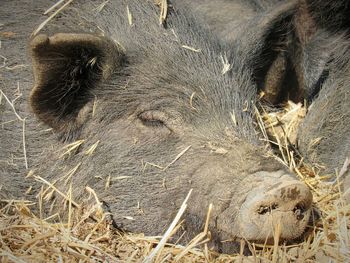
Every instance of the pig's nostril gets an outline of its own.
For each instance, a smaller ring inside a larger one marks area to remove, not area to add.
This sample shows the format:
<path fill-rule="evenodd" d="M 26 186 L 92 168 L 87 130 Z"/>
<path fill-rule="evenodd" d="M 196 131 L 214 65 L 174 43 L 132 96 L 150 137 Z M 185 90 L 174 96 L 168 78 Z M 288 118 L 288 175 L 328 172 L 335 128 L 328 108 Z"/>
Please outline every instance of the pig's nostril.
<path fill-rule="evenodd" d="M 276 209 L 278 206 L 278 205 L 274 203 L 274 204 L 268 206 L 264 205 L 262 205 L 259 207 L 257 212 L 261 215 L 272 212 L 272 210 Z"/>
<path fill-rule="evenodd" d="M 299 203 L 294 207 L 293 211 L 297 219 L 298 220 L 302 220 L 304 217 L 305 207 L 302 203 Z"/>

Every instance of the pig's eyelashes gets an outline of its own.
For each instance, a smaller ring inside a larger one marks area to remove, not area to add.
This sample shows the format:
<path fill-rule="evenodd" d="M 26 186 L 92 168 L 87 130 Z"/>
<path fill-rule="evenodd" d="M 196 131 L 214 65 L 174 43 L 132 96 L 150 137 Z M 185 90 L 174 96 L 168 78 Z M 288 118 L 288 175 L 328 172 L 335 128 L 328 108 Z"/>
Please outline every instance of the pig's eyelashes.
<path fill-rule="evenodd" d="M 145 111 L 138 115 L 139 120 L 141 121 L 144 126 L 158 128 L 167 128 L 170 130 L 167 125 L 167 120 L 168 118 L 165 113 L 158 111 Z"/>

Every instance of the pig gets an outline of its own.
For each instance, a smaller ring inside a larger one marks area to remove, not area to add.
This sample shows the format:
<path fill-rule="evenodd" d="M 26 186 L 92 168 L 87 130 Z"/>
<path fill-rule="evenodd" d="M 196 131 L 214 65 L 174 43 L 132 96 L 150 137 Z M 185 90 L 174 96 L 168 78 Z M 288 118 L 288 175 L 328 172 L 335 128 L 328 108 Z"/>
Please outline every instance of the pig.
<path fill-rule="evenodd" d="M 305 160 L 314 166 L 319 173 L 324 174 L 334 174 L 341 169 L 348 158 L 350 158 L 350 141 L 349 137 L 350 129 L 349 123 L 350 119 L 350 108 L 349 99 L 350 93 L 349 84 L 350 56 L 349 58 L 350 44 L 348 36 L 350 28 L 349 13 L 350 6 L 348 1 L 336 1 L 328 2 L 313 0 L 308 2 L 311 18 L 317 26 L 315 32 L 310 38 L 304 49 L 305 86 L 309 91 L 310 96 L 306 98 L 309 105 L 307 115 L 298 132 L 298 147 Z M 349 183 L 342 185 L 345 191 L 350 188 Z M 316 83 L 311 86 L 310 83 Z"/>
<path fill-rule="evenodd" d="M 180 4 L 190 7 L 197 15 L 201 23 L 206 25 L 212 31 L 224 42 L 234 49 L 242 45 L 242 42 L 257 46 L 268 32 L 265 38 L 269 40 L 267 48 L 257 50 L 260 54 L 258 71 L 253 71 L 253 76 L 258 84 L 258 88 L 265 93 L 263 99 L 272 106 L 278 106 L 288 99 L 306 104 L 309 110 L 305 120 L 299 129 L 297 147 L 305 161 L 322 173 L 333 173 L 337 169 L 341 168 L 343 163 L 350 155 L 350 144 L 348 138 L 349 131 L 348 90 L 345 84 L 347 80 L 349 59 L 348 53 L 350 44 L 347 36 L 350 30 L 349 13 L 350 6 L 348 1 L 341 0 L 337 1 L 304 0 L 294 1 L 263 1 L 259 0 L 243 1 L 239 0 L 231 1 L 194 1 L 180 0 Z M 264 61 L 260 60 L 266 56 L 270 58 Z M 274 21 L 274 27 L 271 27 L 270 21 Z M 339 128 L 334 133 L 334 127 Z M 274 37 L 280 41 L 273 41 Z M 337 155 L 333 153 L 338 149 Z M 248 42 L 246 35 L 250 38 Z"/>
<path fill-rule="evenodd" d="M 273 242 L 275 226 L 281 225 L 280 240 L 294 240 L 302 236 L 311 220 L 312 206 L 312 194 L 306 185 L 298 180 L 286 167 L 275 159 L 268 147 L 260 139 L 261 135 L 255 123 L 254 105 L 258 98 L 258 79 L 252 77 L 254 72 L 261 72 L 252 61 L 259 60 L 263 48 L 276 38 L 261 38 L 261 44 L 254 46 L 249 37 L 233 50 L 198 22 L 193 14 L 175 2 L 170 6 L 165 24 L 160 27 L 158 18 L 159 10 L 151 1 L 99 1 L 86 2 L 75 1 L 40 33 L 32 38 L 29 46 L 32 62 L 34 81 L 29 100 L 33 113 L 42 124 L 34 126 L 27 139 L 27 149 L 36 153 L 29 161 L 30 176 L 25 178 L 12 170 L 1 171 L 0 178 L 7 195 L 21 199 L 24 191 L 34 198 L 43 183 L 51 182 L 59 191 L 46 190 L 45 198 L 52 211 L 60 210 L 71 185 L 73 205 L 86 200 L 86 186 L 94 189 L 105 210 L 110 213 L 116 225 L 124 230 L 152 235 L 164 234 L 187 194 L 192 189 L 184 219 L 182 243 L 190 239 L 202 230 L 209 205 L 213 204 L 209 225 L 211 236 L 210 247 L 221 252 L 236 252 L 240 239 L 258 242 Z M 278 9 L 280 20 L 265 18 L 268 32 L 289 17 L 289 6 Z M 39 131 L 47 127 L 51 129 L 43 135 Z M 72 150 L 74 141 L 80 145 Z M 33 183 L 32 191 L 25 191 Z"/>

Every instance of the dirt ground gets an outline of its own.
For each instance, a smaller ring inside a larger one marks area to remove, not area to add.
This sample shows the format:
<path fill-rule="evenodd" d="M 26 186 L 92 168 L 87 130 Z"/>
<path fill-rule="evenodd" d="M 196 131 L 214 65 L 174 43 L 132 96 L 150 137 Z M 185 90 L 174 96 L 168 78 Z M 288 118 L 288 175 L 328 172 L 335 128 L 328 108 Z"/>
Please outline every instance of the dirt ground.
<path fill-rule="evenodd" d="M 36 157 L 40 149 L 27 146 L 25 157 L 23 146 L 23 129 L 25 129 L 25 140 L 29 140 L 32 135 L 32 127 L 41 125 L 35 118 L 29 109 L 28 100 L 29 95 L 33 81 L 33 77 L 30 64 L 31 63 L 28 52 L 28 42 L 34 29 L 46 18 L 43 14 L 46 9 L 53 5 L 53 1 L 2 0 L 0 3 L 0 90 L 6 95 L 0 96 L 0 123 L 1 127 L 0 138 L 1 149 L 0 154 L 0 174 L 10 170 L 17 174 L 25 172 L 31 168 L 31 159 Z M 17 115 L 14 113 L 14 109 L 5 101 L 5 96 L 13 103 Z M 12 189 L 6 189 L 9 193 Z M 25 124 L 22 123 L 25 119 Z M 46 135 L 43 132 L 42 136 Z"/>

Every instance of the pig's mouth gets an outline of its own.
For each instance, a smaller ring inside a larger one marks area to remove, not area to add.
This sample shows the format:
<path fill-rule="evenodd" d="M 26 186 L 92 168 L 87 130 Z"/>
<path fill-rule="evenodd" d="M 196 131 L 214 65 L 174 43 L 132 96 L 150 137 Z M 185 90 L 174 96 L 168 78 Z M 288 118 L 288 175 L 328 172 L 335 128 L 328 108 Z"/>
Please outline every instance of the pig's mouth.
<path fill-rule="evenodd" d="M 319 218 L 319 214 L 316 209 L 312 208 L 311 207 L 310 211 L 305 211 L 306 213 L 300 217 L 299 212 L 294 213 L 297 220 L 301 220 L 308 216 L 308 219 L 303 227 L 295 227 L 294 230 L 293 235 L 286 236 L 285 233 L 277 233 L 276 228 L 271 228 L 270 234 L 264 239 L 250 239 L 249 241 L 257 244 L 266 245 L 272 245 L 276 242 L 280 243 L 282 242 L 287 245 L 290 244 L 294 244 L 298 243 L 303 242 L 306 237 L 310 235 L 310 232 L 314 230 L 315 223 Z M 274 213 L 272 211 L 268 213 Z"/>
<path fill-rule="evenodd" d="M 256 224 L 255 228 L 251 228 L 253 234 L 250 236 L 243 236 L 241 232 L 236 235 L 232 236 L 232 234 L 226 231 L 221 231 L 220 236 L 220 243 L 217 248 L 219 251 L 227 253 L 232 253 L 242 249 L 241 246 L 240 240 L 244 240 L 252 243 L 259 244 L 255 248 L 259 250 L 260 247 L 265 247 L 265 245 L 272 245 L 276 242 L 280 244 L 282 242 L 287 245 L 290 244 L 294 244 L 302 242 L 310 233 L 314 229 L 313 225 L 319 217 L 318 212 L 312 208 L 308 210 L 307 205 L 302 208 L 299 207 L 293 211 L 296 221 L 306 220 L 298 227 L 292 228 L 295 230 L 292 235 L 286 235 L 286 233 L 276 233 L 276 227 L 272 226 L 262 229 L 260 228 L 264 228 L 263 224 L 264 220 L 260 220 L 262 224 Z M 274 206 L 274 209 L 263 207 L 259 212 L 263 212 L 264 216 L 273 218 L 272 214 L 279 208 Z M 243 253 L 247 255 L 252 254 L 248 246 L 244 246 Z M 301 219 L 300 213 L 304 213 Z M 242 227 L 238 230 L 238 231 L 242 231 Z M 301 211 L 297 211 L 299 208 Z M 280 230 L 284 230 L 283 228 Z"/>
<path fill-rule="evenodd" d="M 260 222 L 255 224 L 255 226 L 260 228 L 255 238 L 251 237 L 256 241 L 265 242 L 269 244 L 273 243 L 277 238 L 279 241 L 288 240 L 293 240 L 299 238 L 305 231 L 309 222 L 310 214 L 310 210 L 307 205 L 300 203 L 302 204 L 297 204 L 294 208 L 288 211 L 282 209 L 280 210 L 278 205 L 274 204 L 270 206 L 261 205 L 258 209 L 257 214 L 259 214 L 258 218 Z"/>

